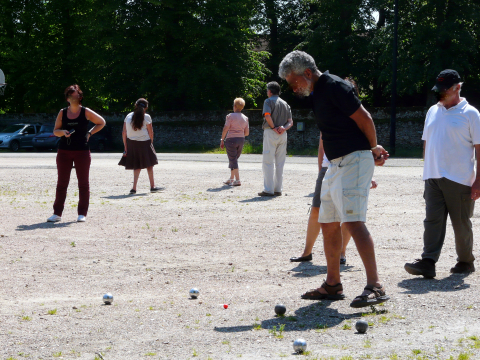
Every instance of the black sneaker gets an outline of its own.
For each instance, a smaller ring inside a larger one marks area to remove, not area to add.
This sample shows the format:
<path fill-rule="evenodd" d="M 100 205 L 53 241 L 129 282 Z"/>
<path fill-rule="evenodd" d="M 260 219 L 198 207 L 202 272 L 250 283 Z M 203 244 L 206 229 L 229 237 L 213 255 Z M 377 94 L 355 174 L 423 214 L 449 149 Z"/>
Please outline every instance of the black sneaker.
<path fill-rule="evenodd" d="M 435 265 L 432 260 L 420 259 L 416 259 L 414 263 L 406 263 L 404 267 L 407 272 L 413 275 L 421 275 L 425 277 L 426 278 L 434 278 L 436 275 L 435 269 Z"/>
<path fill-rule="evenodd" d="M 450 270 L 451 273 L 470 273 L 475 272 L 475 268 L 473 263 L 461 262 L 457 262 L 457 264 L 452 268 Z"/>
<path fill-rule="evenodd" d="M 158 192 L 162 190 L 163 189 L 158 187 L 154 187 L 150 189 L 150 192 L 153 193 Z"/>

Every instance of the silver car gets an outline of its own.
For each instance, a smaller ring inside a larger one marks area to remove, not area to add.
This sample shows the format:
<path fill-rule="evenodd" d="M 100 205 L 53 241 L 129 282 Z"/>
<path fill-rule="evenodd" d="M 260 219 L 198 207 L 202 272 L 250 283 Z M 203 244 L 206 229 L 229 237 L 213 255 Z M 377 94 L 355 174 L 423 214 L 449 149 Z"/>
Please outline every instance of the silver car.
<path fill-rule="evenodd" d="M 0 148 L 8 148 L 12 151 L 17 151 L 22 148 L 33 148 L 32 139 L 39 133 L 41 125 L 39 124 L 15 124 L 9 126 L 0 132 Z"/>

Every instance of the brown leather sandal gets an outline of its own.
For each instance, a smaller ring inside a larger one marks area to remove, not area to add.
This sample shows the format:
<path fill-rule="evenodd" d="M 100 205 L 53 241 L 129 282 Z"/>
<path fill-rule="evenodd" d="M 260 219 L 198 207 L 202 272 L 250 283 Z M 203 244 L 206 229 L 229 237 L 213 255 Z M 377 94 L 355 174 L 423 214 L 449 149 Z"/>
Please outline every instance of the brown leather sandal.
<path fill-rule="evenodd" d="M 358 296 L 351 302 L 350 307 L 357 308 L 365 307 L 382 303 L 389 300 L 391 298 L 386 295 L 384 286 L 378 287 L 368 285 L 364 288 L 364 292 L 370 292 L 364 295 L 363 294 Z"/>
<path fill-rule="evenodd" d="M 341 300 L 345 299 L 345 294 L 339 294 L 340 291 L 343 291 L 343 287 L 341 283 L 334 285 L 328 285 L 325 280 L 320 287 L 326 290 L 327 294 L 323 294 L 317 289 L 313 289 L 305 293 L 301 297 L 302 299 L 313 300 L 323 300 L 321 299 L 330 300 Z"/>

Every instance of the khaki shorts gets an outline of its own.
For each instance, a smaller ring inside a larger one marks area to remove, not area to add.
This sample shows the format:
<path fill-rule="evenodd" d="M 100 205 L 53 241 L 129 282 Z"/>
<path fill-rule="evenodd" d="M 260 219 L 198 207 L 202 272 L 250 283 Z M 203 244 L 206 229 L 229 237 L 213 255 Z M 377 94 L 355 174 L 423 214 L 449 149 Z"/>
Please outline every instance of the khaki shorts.
<path fill-rule="evenodd" d="M 318 222 L 322 223 L 342 222 L 355 222 L 357 221 L 366 222 L 366 217 L 368 197 L 374 170 L 374 161 L 371 151 L 367 150 L 365 151 L 357 151 L 331 161 L 322 183 L 321 196 L 321 203 Z"/>

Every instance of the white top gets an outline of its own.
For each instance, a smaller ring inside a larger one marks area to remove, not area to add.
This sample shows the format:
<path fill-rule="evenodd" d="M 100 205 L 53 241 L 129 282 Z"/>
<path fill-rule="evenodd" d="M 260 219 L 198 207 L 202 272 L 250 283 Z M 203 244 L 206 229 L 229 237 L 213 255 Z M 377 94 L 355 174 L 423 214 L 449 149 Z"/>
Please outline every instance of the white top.
<path fill-rule="evenodd" d="M 325 154 L 324 153 L 322 164 L 322 168 L 324 167 L 328 167 L 330 165 L 330 161 L 327 158 Z"/>
<path fill-rule="evenodd" d="M 474 162 L 475 158 L 474 145 L 480 144 L 480 114 L 478 110 L 472 106 L 462 97 L 461 102 L 455 106 L 447 109 L 439 103 L 431 107 L 428 112 L 426 117 L 422 140 L 426 141 L 424 168 L 423 180 L 432 179 L 436 179 L 444 177 L 450 180 L 467 186 L 471 186 L 475 179 Z"/>
<path fill-rule="evenodd" d="M 148 131 L 146 127 L 147 124 L 152 124 L 152 120 L 149 114 L 145 114 L 144 121 L 142 128 L 138 130 L 134 130 L 131 123 L 133 115 L 133 111 L 126 116 L 125 121 L 127 133 L 127 138 L 131 140 L 138 141 L 145 141 L 150 140 L 150 135 L 149 137 Z"/>

